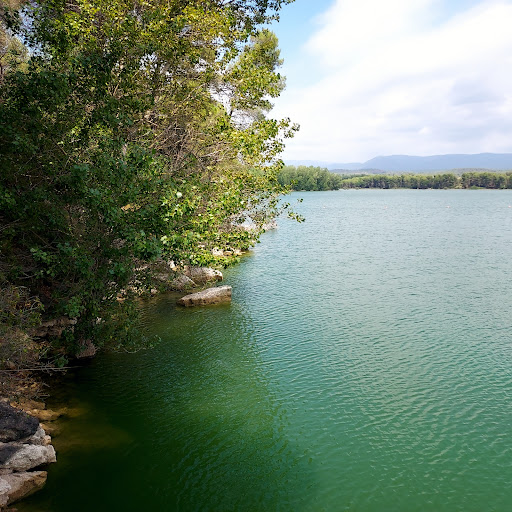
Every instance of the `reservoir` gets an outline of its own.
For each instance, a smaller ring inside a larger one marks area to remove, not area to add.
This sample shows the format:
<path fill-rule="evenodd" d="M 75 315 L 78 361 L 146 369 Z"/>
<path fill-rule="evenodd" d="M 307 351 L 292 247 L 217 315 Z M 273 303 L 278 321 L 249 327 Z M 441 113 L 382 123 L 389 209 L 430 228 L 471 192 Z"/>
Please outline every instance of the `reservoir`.
<path fill-rule="evenodd" d="M 226 270 L 224 283 L 233 286 L 233 304 L 195 309 L 176 309 L 176 295 L 163 295 L 143 302 L 143 324 L 147 335 L 161 338 L 153 348 L 135 353 L 103 354 L 60 379 L 51 399 L 78 411 L 62 422 L 62 433 L 54 439 L 59 462 L 50 467 L 46 489 L 16 506 L 20 512 L 151 511 L 435 512 L 510 511 L 512 499 L 512 191 L 468 190 L 348 190 L 344 191 L 295 193 L 288 198 L 306 219 L 302 224 L 282 219 L 238 265 Z"/>

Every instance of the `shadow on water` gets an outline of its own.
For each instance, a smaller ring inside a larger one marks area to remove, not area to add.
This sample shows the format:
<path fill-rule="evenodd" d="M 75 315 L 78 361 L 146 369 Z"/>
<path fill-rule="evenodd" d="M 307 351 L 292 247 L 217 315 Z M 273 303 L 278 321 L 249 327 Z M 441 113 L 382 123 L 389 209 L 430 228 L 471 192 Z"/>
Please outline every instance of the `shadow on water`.
<path fill-rule="evenodd" d="M 173 297 L 162 296 L 145 306 L 144 321 L 149 332 L 160 336 L 163 340 L 153 349 L 133 354 L 105 354 L 56 381 L 53 397 L 56 402 L 80 409 L 83 414 L 61 420 L 62 433 L 54 439 L 59 462 L 50 468 L 46 489 L 19 505 L 19 512 L 37 511 L 42 512 L 106 510 L 202 510 L 308 510 L 314 495 L 313 468 L 300 449 L 284 435 L 288 419 L 270 391 L 264 369 L 252 341 L 251 322 L 237 304 L 196 310 L 175 310 Z"/>

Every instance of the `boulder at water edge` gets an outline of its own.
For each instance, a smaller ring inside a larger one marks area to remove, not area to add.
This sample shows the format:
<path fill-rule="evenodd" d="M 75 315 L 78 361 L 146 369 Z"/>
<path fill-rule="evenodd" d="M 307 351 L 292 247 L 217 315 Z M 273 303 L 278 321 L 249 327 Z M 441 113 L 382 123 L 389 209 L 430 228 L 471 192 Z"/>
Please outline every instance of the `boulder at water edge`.
<path fill-rule="evenodd" d="M 13 407 L 7 403 L 0 401 L 0 509 L 40 489 L 46 481 L 46 471 L 27 471 L 56 461 L 55 451 L 51 444 L 51 439 L 40 425 L 38 419 L 17 408 Z M 44 408 L 44 404 L 34 403 L 30 404 Z M 39 411 L 49 413 L 52 411 Z"/>
<path fill-rule="evenodd" d="M 43 471 L 35 471 L 33 472 L 29 472 L 13 473 L 0 476 L 0 507 L 10 504 L 20 499 L 28 496 L 39 490 L 45 485 L 47 477 L 47 472 Z"/>
<path fill-rule="evenodd" d="M 75 358 L 80 359 L 91 358 L 95 356 L 97 351 L 96 347 L 90 339 L 87 339 L 82 341 L 80 345 L 77 353 Z"/>
<path fill-rule="evenodd" d="M 4 402 L 0 402 L 0 442 L 4 443 L 14 441 L 18 441 L 33 435 L 37 432 L 39 425 L 39 421 L 35 418 L 20 410 L 12 407 L 8 404 Z"/>
<path fill-rule="evenodd" d="M 211 288 L 183 297 L 176 302 L 179 305 L 188 307 L 193 306 L 198 306 L 231 302 L 232 290 L 231 286 L 220 286 Z"/>
<path fill-rule="evenodd" d="M 171 281 L 170 286 L 174 290 L 180 291 L 184 291 L 188 290 L 197 286 L 195 282 L 186 275 L 181 275 Z"/>
<path fill-rule="evenodd" d="M 206 267 L 189 267 L 185 269 L 185 275 L 197 284 L 202 285 L 211 282 L 218 281 L 222 281 L 223 277 L 221 272 L 212 268 Z"/>
<path fill-rule="evenodd" d="M 39 466 L 51 463 L 56 462 L 56 456 L 55 451 L 52 445 L 38 445 L 15 443 L 0 443 L 0 470 L 10 470 L 18 472 L 26 471 Z"/>

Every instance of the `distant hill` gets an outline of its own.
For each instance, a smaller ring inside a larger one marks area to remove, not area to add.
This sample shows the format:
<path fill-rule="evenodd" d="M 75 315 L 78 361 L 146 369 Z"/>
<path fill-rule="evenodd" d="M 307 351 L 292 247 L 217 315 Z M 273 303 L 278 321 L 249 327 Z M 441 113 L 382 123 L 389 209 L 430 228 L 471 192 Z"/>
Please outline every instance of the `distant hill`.
<path fill-rule="evenodd" d="M 325 161 L 313 160 L 286 160 L 284 164 L 291 166 L 309 166 L 326 168 L 330 169 L 334 169 L 338 165 L 343 165 L 341 164 L 333 164 Z M 356 165 L 361 165 L 359 164 L 353 164 Z"/>
<path fill-rule="evenodd" d="M 315 161 L 286 161 L 290 165 L 311 165 L 320 166 L 341 173 L 348 171 L 361 171 L 366 172 L 370 171 L 399 172 L 417 172 L 440 171 L 464 168 L 469 169 L 508 170 L 512 169 L 512 154 L 506 153 L 501 154 L 495 153 L 482 153 L 480 154 L 456 154 L 425 156 L 392 155 L 388 156 L 379 156 L 362 163 L 331 163 Z"/>

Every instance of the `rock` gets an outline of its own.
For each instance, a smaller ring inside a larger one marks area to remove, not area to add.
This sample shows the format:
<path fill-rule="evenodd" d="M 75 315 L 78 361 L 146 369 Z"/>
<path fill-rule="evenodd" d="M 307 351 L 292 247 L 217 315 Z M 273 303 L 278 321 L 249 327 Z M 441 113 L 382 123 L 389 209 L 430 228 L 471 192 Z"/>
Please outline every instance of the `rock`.
<path fill-rule="evenodd" d="M 29 470 L 45 464 L 56 462 L 55 450 L 51 444 L 51 438 L 40 425 L 36 418 L 17 408 L 13 407 L 5 402 L 0 402 L 0 435 L 2 442 L 0 442 L 0 509 L 39 490 L 45 484 L 47 475 L 45 471 L 26 472 Z M 44 408 L 44 404 L 40 402 L 27 401 L 23 404 L 27 408 L 34 406 Z M 49 415 L 55 414 L 55 412 L 42 409 L 37 412 Z"/>
<path fill-rule="evenodd" d="M 177 301 L 178 305 L 189 307 L 190 306 L 197 306 L 231 302 L 232 290 L 231 286 L 222 286 L 220 287 L 214 287 L 183 297 Z"/>
<path fill-rule="evenodd" d="M 57 411 L 51 410 L 43 410 L 33 409 L 32 411 L 31 409 L 31 414 L 39 420 L 42 421 L 53 421 L 55 420 L 64 414 L 65 413 L 61 410 Z"/>
<path fill-rule="evenodd" d="M 8 465 L 8 462 L 12 456 L 13 458 L 17 452 L 21 449 L 23 445 L 19 443 L 0 443 L 0 470 L 8 470 L 13 471 L 13 468 Z"/>
<path fill-rule="evenodd" d="M 4 443 L 6 442 L 17 441 L 26 438 L 35 434 L 39 427 L 39 423 L 37 419 L 20 410 L 15 408 L 4 402 L 0 402 L 0 442 Z"/>
<path fill-rule="evenodd" d="M 63 407 L 59 409 L 54 409 L 55 412 L 59 414 L 59 416 L 67 416 L 71 418 L 82 416 L 85 414 L 86 410 L 85 408 L 77 407 Z"/>
<path fill-rule="evenodd" d="M 225 250 L 222 250 L 215 248 L 212 251 L 212 255 L 216 257 L 230 256 L 234 255 L 235 256 L 242 256 L 244 252 L 244 251 L 238 248 L 229 248 Z"/>
<path fill-rule="evenodd" d="M 73 330 L 77 322 L 77 318 L 60 317 L 42 323 L 37 327 L 36 327 L 29 332 L 30 336 L 41 337 L 54 336 L 59 337 L 65 329 L 69 327 Z"/>
<path fill-rule="evenodd" d="M 51 444 L 51 438 L 40 425 L 38 429 L 34 435 L 26 439 L 21 441 L 23 444 L 27 444 L 47 446 Z"/>
<path fill-rule="evenodd" d="M 222 281 L 223 277 L 221 272 L 212 268 L 206 267 L 187 267 L 185 270 L 185 275 L 198 284 L 202 285 L 211 282 L 218 281 Z"/>
<path fill-rule="evenodd" d="M 38 471 L 34 472 L 28 472 L 14 473 L 0 477 L 0 505 L 2 505 L 2 497 L 6 497 L 4 505 L 8 505 L 30 495 L 39 490 L 45 485 L 47 477 L 47 472 L 43 471 Z M 7 489 L 2 495 L 2 488 Z"/>
<path fill-rule="evenodd" d="M 46 433 L 52 436 L 58 436 L 61 432 L 62 428 L 61 427 L 58 423 L 41 423 L 41 427 L 43 428 Z"/>
<path fill-rule="evenodd" d="M 243 225 L 239 225 L 236 227 L 242 231 L 245 231 L 251 233 L 257 233 L 258 231 L 258 229 L 256 225 L 254 224 L 241 224 Z"/>
<path fill-rule="evenodd" d="M 12 406 L 24 410 L 24 411 L 29 413 L 29 410 L 34 409 L 45 409 L 46 407 L 45 403 L 40 401 L 24 399 L 14 403 L 11 403 Z"/>
<path fill-rule="evenodd" d="M 11 489 L 12 489 L 10 484 L 1 476 L 0 477 L 0 507 L 3 507 L 7 505 L 9 500 L 9 496 Z"/>
<path fill-rule="evenodd" d="M 90 339 L 86 339 L 88 340 L 83 340 L 79 348 L 79 350 L 76 356 L 77 359 L 89 358 L 95 356 L 97 351 L 96 347 Z"/>
<path fill-rule="evenodd" d="M 56 462 L 55 450 L 52 445 L 47 446 L 16 443 L 0 443 L 0 469 L 10 469 L 17 472 L 25 471 L 46 464 Z"/>
<path fill-rule="evenodd" d="M 170 279 L 171 275 L 170 271 L 169 273 L 158 272 L 160 273 L 154 273 L 153 275 L 153 279 L 155 279 L 157 281 L 164 283 L 168 283 Z"/>
<path fill-rule="evenodd" d="M 182 291 L 184 291 L 188 289 L 193 288 L 197 286 L 195 282 L 190 278 L 185 275 L 181 275 L 175 279 L 170 283 L 170 287 L 175 290 Z"/>

